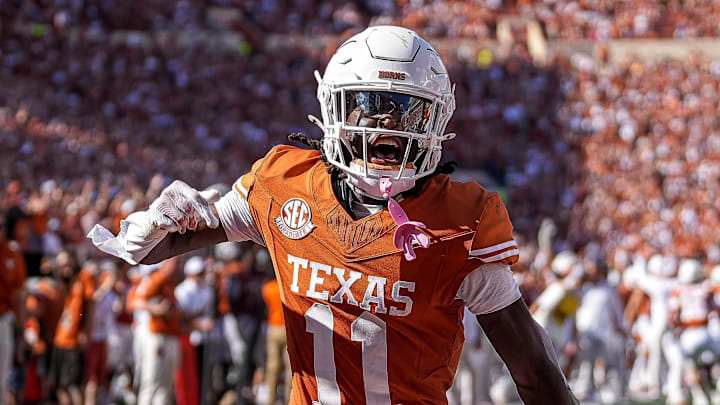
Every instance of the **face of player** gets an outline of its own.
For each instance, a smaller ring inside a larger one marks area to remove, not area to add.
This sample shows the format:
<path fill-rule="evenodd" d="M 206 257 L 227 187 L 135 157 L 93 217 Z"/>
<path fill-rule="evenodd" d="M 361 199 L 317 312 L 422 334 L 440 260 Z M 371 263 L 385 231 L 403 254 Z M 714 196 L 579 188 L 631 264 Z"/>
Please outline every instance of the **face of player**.
<path fill-rule="evenodd" d="M 57 255 L 56 260 L 57 273 L 61 280 L 67 282 L 71 279 L 74 274 L 75 270 L 74 261 L 71 255 L 67 251 L 62 251 Z"/>
<path fill-rule="evenodd" d="M 421 134 L 426 132 L 432 104 L 429 100 L 398 93 L 359 91 L 347 91 L 345 110 L 347 114 L 346 125 L 359 128 L 372 128 Z M 397 135 L 380 132 L 370 132 L 366 138 L 367 145 L 363 145 L 363 139 L 362 132 L 349 130 L 353 158 L 362 160 L 366 149 L 369 164 L 383 166 L 393 166 L 400 165 L 404 160 L 406 152 L 410 147 L 408 162 L 413 163 L 417 156 L 419 148 L 416 140 L 410 140 L 408 136 Z"/>

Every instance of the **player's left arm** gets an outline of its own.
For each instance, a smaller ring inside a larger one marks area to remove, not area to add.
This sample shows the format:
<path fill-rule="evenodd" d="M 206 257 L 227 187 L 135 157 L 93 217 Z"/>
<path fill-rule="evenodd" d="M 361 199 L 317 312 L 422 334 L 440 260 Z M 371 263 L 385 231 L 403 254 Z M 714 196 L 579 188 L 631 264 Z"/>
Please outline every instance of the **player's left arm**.
<path fill-rule="evenodd" d="M 569 388 L 558 364 L 549 337 L 544 329 L 535 322 L 521 296 L 518 286 L 509 267 L 519 259 L 519 248 L 512 234 L 513 227 L 506 209 L 498 194 L 489 195 L 477 220 L 476 231 L 468 249 L 468 266 L 476 267 L 463 281 L 459 289 L 457 298 L 462 300 L 477 319 L 494 347 L 509 369 L 523 401 L 528 404 L 578 404 Z"/>
<path fill-rule="evenodd" d="M 556 360 L 549 337 L 544 329 L 533 320 L 527 307 L 522 299 L 518 299 L 512 304 L 498 311 L 489 314 L 477 315 L 477 319 L 495 349 L 507 366 L 517 386 L 518 391 L 523 401 L 527 404 L 580 404 L 569 389 Z"/>
<path fill-rule="evenodd" d="M 572 404 L 576 403 L 559 368 L 551 342 L 546 332 L 532 317 L 521 296 L 518 286 L 513 277 L 508 264 L 495 262 L 481 265 L 464 279 L 459 289 L 457 296 L 476 317 L 490 341 L 509 369 L 522 399 L 528 404 Z"/>

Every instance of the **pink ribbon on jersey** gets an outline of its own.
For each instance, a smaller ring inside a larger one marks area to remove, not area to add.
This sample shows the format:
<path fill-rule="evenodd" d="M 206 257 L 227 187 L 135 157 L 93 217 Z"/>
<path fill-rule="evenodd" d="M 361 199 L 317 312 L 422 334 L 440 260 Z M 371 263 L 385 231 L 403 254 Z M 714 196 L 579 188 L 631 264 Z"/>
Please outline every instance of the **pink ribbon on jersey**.
<path fill-rule="evenodd" d="M 393 238 L 393 243 L 395 247 L 404 251 L 404 256 L 406 260 L 411 261 L 416 259 L 416 255 L 413 249 L 413 241 L 417 242 L 421 247 L 426 248 L 429 246 L 429 239 L 427 235 L 419 229 L 427 227 L 424 223 L 416 221 L 410 221 L 407 215 L 396 200 L 391 197 L 392 181 L 388 178 L 382 178 L 380 181 L 380 188 L 384 198 L 388 198 L 388 210 L 391 216 L 397 225 Z"/>

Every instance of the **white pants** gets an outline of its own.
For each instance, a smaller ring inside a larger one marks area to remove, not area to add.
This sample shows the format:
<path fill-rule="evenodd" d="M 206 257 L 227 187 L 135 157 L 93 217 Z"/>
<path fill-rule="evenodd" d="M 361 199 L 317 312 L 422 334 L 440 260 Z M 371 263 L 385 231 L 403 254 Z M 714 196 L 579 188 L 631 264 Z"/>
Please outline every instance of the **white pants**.
<path fill-rule="evenodd" d="M 662 372 L 664 355 L 662 342 L 665 331 L 665 325 L 653 326 L 651 330 L 646 334 L 647 340 L 648 358 L 646 372 L 646 382 L 648 387 L 653 390 L 659 390 L 662 384 Z"/>
<path fill-rule="evenodd" d="M 577 376 L 576 387 L 578 395 L 583 398 L 591 398 L 595 395 L 596 387 L 595 364 L 597 359 L 602 358 L 607 366 L 606 370 L 611 367 L 617 368 L 618 364 L 617 360 L 613 356 L 614 348 L 610 346 L 611 338 L 604 339 L 591 333 L 580 332 L 579 337 L 579 357 L 580 363 Z M 617 395 L 622 395 L 623 391 L 624 377 L 624 373 L 619 373 L 618 379 L 619 381 L 615 390 Z"/>
<path fill-rule="evenodd" d="M 112 329 L 108 335 L 107 344 L 108 342 L 108 364 L 112 369 L 117 370 L 131 366 L 136 358 L 133 343 L 133 331 L 129 325 L 119 324 L 114 328 Z"/>
<path fill-rule="evenodd" d="M 224 315 L 223 320 L 223 329 L 230 353 L 233 364 L 238 365 L 244 364 L 248 345 L 244 337 L 239 333 L 239 326 L 236 318 L 232 313 Z"/>
<path fill-rule="evenodd" d="M 678 343 L 684 359 L 684 378 L 688 383 L 693 400 L 693 404 L 700 405 L 704 405 L 710 403 L 704 392 L 700 382 L 697 378 L 697 366 L 704 362 L 703 358 L 705 354 L 709 354 L 712 359 L 715 348 L 707 327 L 703 326 L 686 328 L 681 334 Z M 704 359 L 710 363 L 712 360 Z"/>
<path fill-rule="evenodd" d="M 148 334 L 147 325 L 135 325 L 133 328 L 133 343 L 132 347 L 134 367 L 134 375 L 133 386 L 136 391 L 139 388 L 142 374 L 143 354 L 142 346 L 146 341 L 146 337 Z"/>
<path fill-rule="evenodd" d="M 682 380 L 684 363 L 682 351 L 675 335 L 671 331 L 667 331 L 663 336 L 663 352 L 668 365 L 668 369 L 666 391 L 668 398 L 668 403 L 672 404 L 682 402 L 685 398 Z"/>
<path fill-rule="evenodd" d="M 179 346 L 177 337 L 163 334 L 147 333 L 145 340 L 140 346 L 142 362 L 141 366 L 140 385 L 138 399 L 138 405 L 170 405 L 174 403 L 174 375 L 179 362 Z"/>
<path fill-rule="evenodd" d="M 11 312 L 7 312 L 0 316 L 0 405 L 4 405 L 5 403 L 9 385 L 9 377 L 12 365 L 14 347 L 13 334 L 13 316 Z"/>

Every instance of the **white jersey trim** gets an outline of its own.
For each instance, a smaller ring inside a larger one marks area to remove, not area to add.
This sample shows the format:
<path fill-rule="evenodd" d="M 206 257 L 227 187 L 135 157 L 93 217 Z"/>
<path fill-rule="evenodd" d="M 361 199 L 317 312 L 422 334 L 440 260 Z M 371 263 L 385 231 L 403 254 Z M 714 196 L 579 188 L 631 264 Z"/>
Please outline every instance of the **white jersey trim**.
<path fill-rule="evenodd" d="M 235 184 L 236 189 L 246 200 L 248 197 L 248 190 L 244 187 L 243 186 L 240 180 L 238 180 Z"/>
<path fill-rule="evenodd" d="M 501 260 L 510 257 L 517 255 L 519 255 L 519 249 L 512 249 L 490 257 L 485 258 L 479 257 L 470 257 L 473 259 L 478 259 L 486 263 L 488 263 Z"/>
<path fill-rule="evenodd" d="M 495 252 L 511 247 L 518 247 L 516 242 L 514 239 L 509 241 L 494 245 L 489 247 L 476 249 L 470 251 L 470 256 L 476 256 L 489 254 Z"/>

